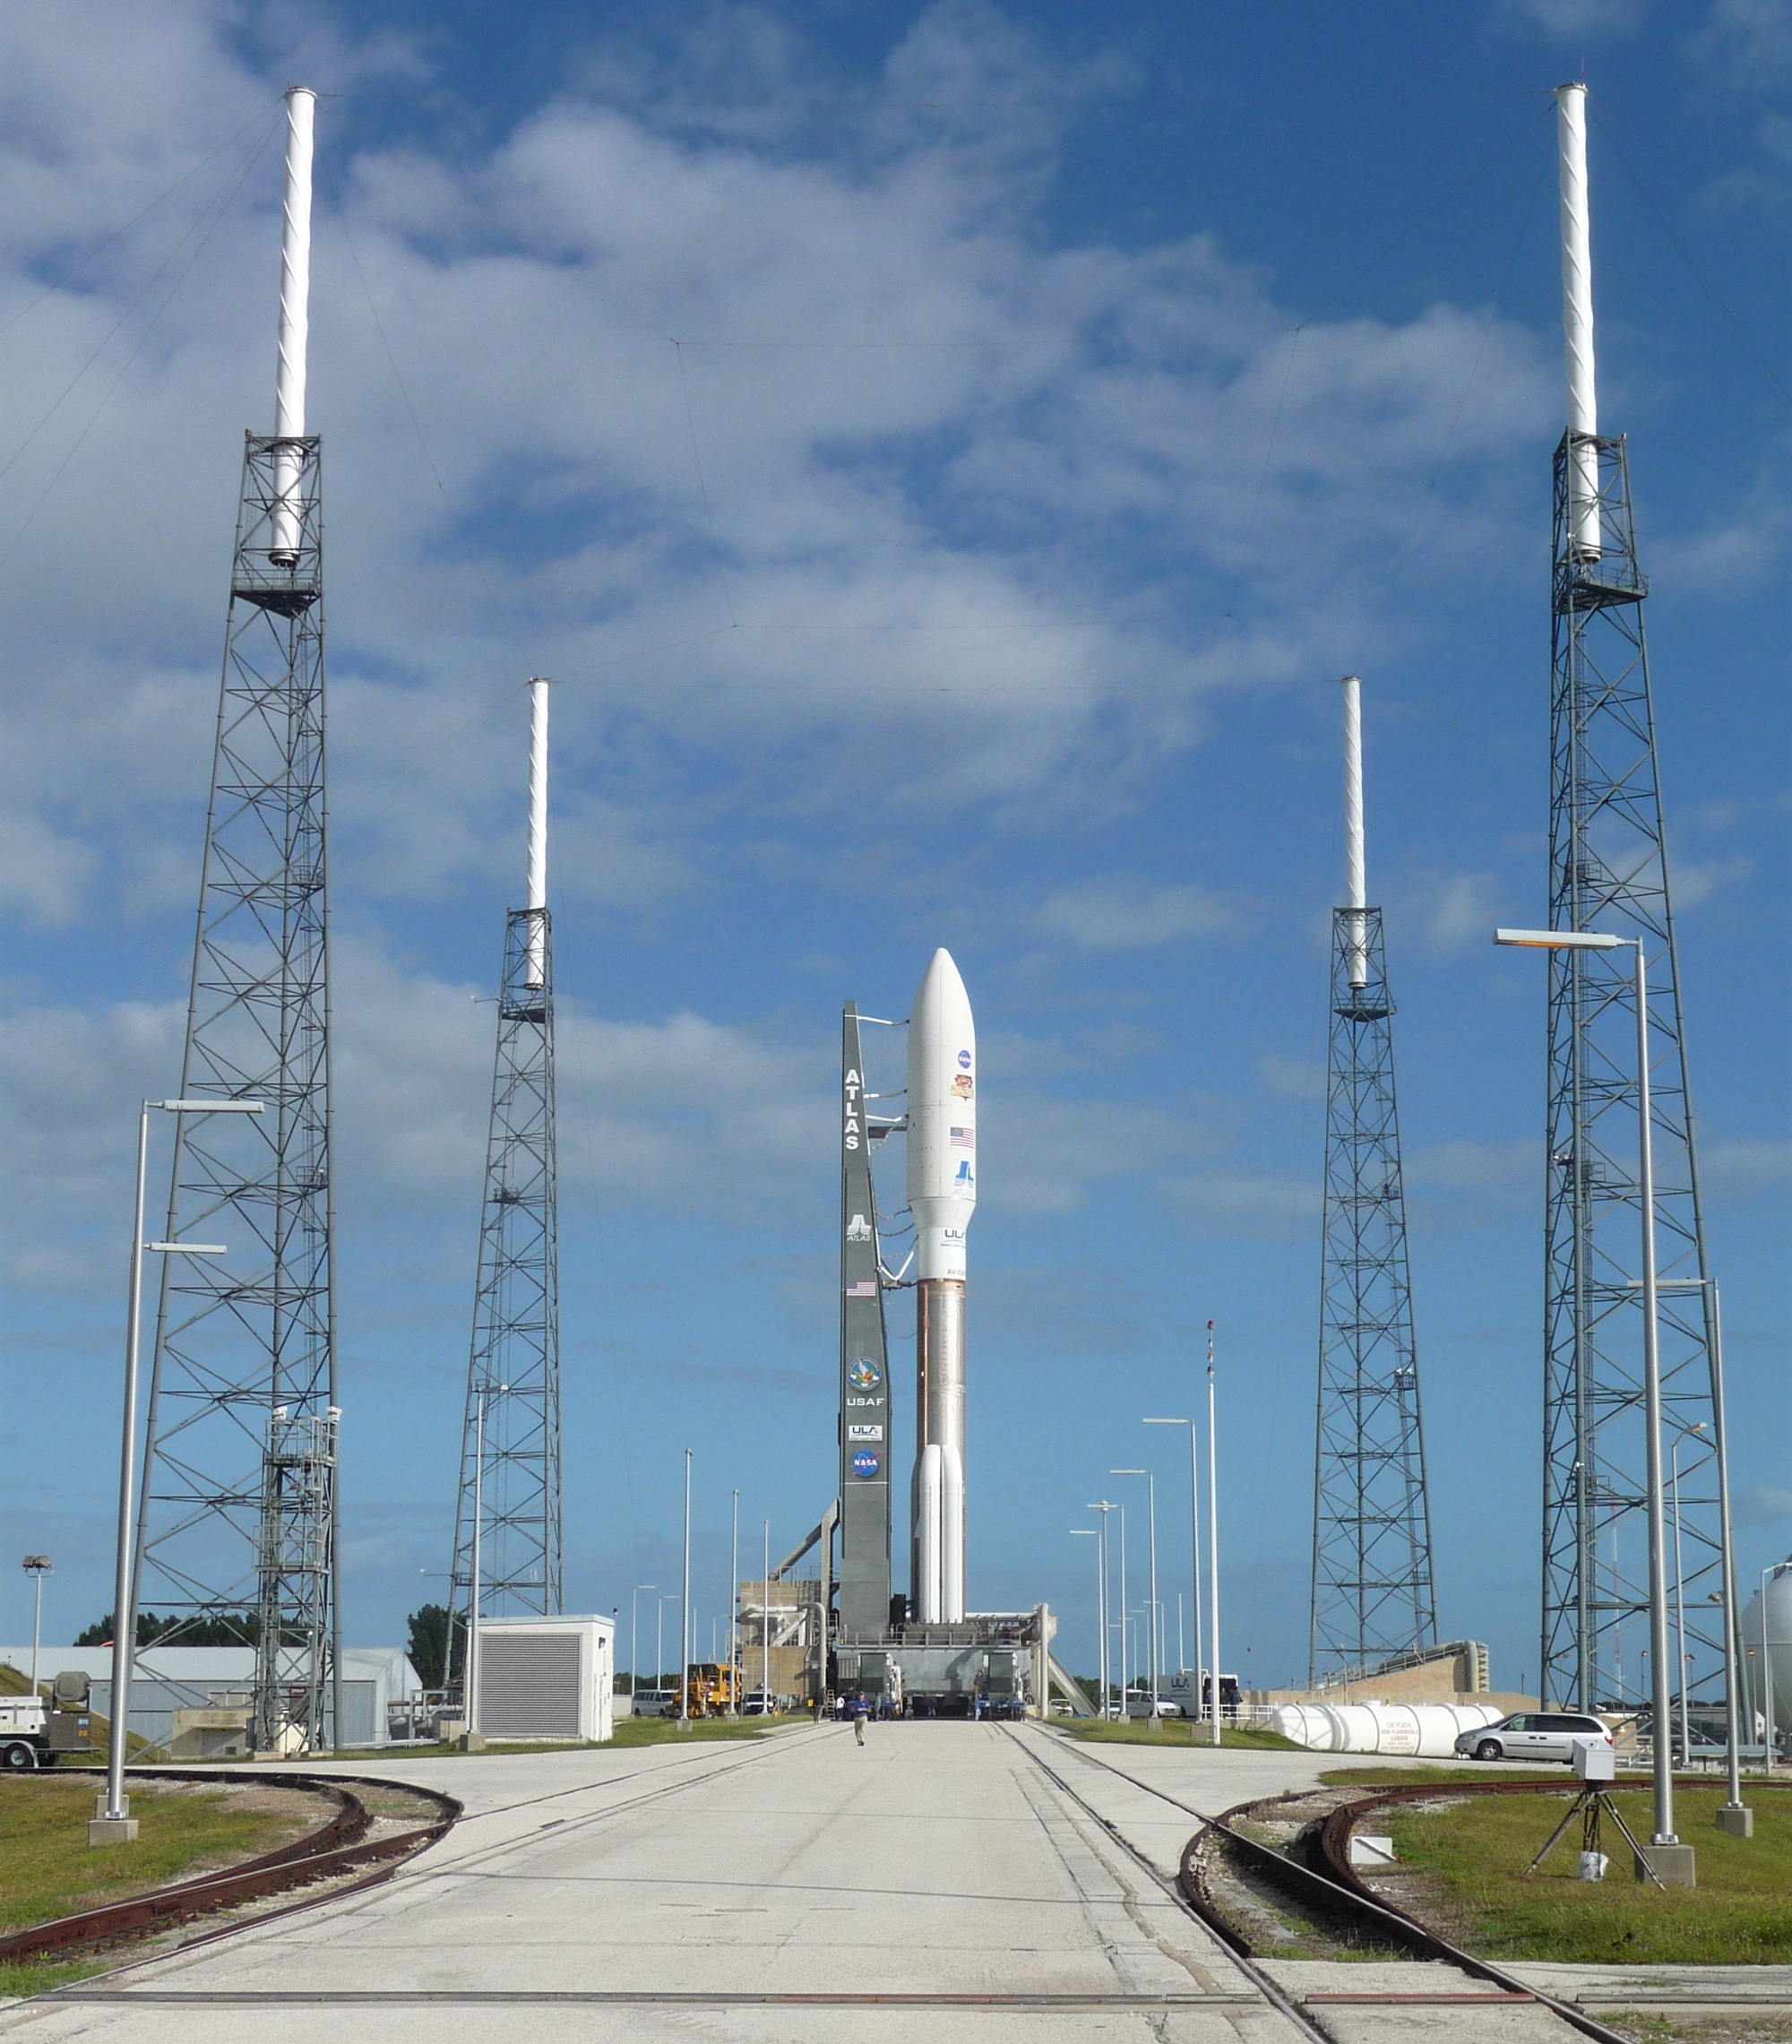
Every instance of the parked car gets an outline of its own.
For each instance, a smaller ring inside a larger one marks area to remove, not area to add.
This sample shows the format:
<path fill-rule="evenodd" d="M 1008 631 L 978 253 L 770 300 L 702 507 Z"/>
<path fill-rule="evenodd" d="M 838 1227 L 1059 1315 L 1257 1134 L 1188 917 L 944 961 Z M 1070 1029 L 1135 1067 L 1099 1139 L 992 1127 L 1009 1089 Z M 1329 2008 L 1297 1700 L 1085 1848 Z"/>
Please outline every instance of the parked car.
<path fill-rule="evenodd" d="M 778 1714 L 779 1699 L 761 1689 L 747 1694 L 742 1704 L 742 1715 L 748 1716 Z"/>
<path fill-rule="evenodd" d="M 1614 1742 L 1610 1729 L 1599 1719 L 1589 1714 L 1564 1712 L 1525 1712 L 1513 1714 L 1495 1724 L 1460 1734 L 1454 1742 L 1457 1755 L 1486 1762 L 1505 1760 L 1572 1763 L 1576 1742 L 1594 1738 L 1611 1747 Z"/>
<path fill-rule="evenodd" d="M 640 1718 L 668 1716 L 676 1709 L 677 1691 L 668 1688 L 644 1688 L 633 1693 L 632 1703 L 632 1714 Z"/>

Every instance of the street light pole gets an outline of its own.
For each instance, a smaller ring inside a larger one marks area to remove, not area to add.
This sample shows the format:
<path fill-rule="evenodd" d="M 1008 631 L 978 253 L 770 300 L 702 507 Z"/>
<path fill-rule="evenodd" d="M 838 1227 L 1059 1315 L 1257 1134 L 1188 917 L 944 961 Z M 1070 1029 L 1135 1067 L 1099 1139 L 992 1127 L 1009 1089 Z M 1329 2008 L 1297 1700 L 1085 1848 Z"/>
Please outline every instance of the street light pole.
<path fill-rule="evenodd" d="M 1098 1541 L 1097 1556 L 1098 1568 L 1097 1624 L 1098 1632 L 1104 1622 L 1103 1572 L 1099 1534 L 1097 1529 L 1069 1529 L 1072 1537 L 1087 1537 Z M 1101 1715 L 1106 1716 L 1105 1682 L 1100 1673 L 1097 1679 L 1104 1684 L 1101 1703 Z M 1098 1669 L 1105 1671 L 1105 1660 L 1099 1650 L 1100 1644 L 1098 1640 Z"/>
<path fill-rule="evenodd" d="M 1681 1766 L 1691 1767 L 1689 1693 L 1686 1668 L 1682 1534 L 1677 1462 L 1678 1439 L 1670 1447 L 1670 1477 L 1673 1525 L 1674 1566 Z M 1702 1421 L 1689 1430 L 1696 1435 L 1706 1431 Z"/>
<path fill-rule="evenodd" d="M 1109 1593 L 1107 1514 L 1117 1507 L 1106 1501 L 1090 1504 L 1087 1508 L 1099 1513 L 1099 1594 L 1098 1598 L 1100 1705 L 1100 1713 L 1105 1721 L 1110 1715 L 1108 1695 L 1111 1674 L 1111 1657 L 1109 1630 Z"/>
<path fill-rule="evenodd" d="M 1109 1474 L 1145 1477 L 1148 1486 L 1149 1591 L 1150 1608 L 1149 1618 L 1150 1634 L 1150 1654 L 1153 1729 L 1158 1726 L 1160 1695 L 1160 1679 L 1158 1626 L 1158 1586 L 1155 1535 L 1155 1493 L 1154 1472 L 1148 1469 L 1110 1470 Z"/>
<path fill-rule="evenodd" d="M 633 1698 L 639 1691 L 638 1633 L 638 1596 L 642 1590 L 656 1591 L 657 1584 L 637 1584 L 632 1588 L 631 1601 L 631 1695 L 633 1712 Z"/>
<path fill-rule="evenodd" d="M 1661 1848 L 1680 1845 L 1675 1830 L 1668 1626 L 1667 1604 L 1657 1261 L 1646 950 L 1642 940 L 1583 931 L 1501 930 L 1495 932 L 1495 943 L 1528 948 L 1608 950 L 1628 944 L 1633 951 L 1637 1033 L 1641 1260 L 1649 1580 L 1654 1820 L 1651 1843 Z M 1690 1882 L 1692 1856 L 1688 1848 L 1685 1872 Z"/>
<path fill-rule="evenodd" d="M 480 1660 L 480 1609 L 483 1593 L 481 1546 L 483 1460 L 486 1392 L 482 1387 L 476 1400 L 476 1428 L 468 1639 L 464 1672 L 466 1693 L 462 1715 L 465 1730 L 470 1734 L 478 1732 Z"/>
<path fill-rule="evenodd" d="M 34 1609 L 30 1672 L 30 1694 L 35 1699 L 39 1693 L 39 1669 L 40 1637 L 42 1581 L 45 1574 L 53 1572 L 49 1557 L 34 1554 L 24 1557 L 22 1565 L 25 1571 L 32 1576 L 34 1586 Z"/>
<path fill-rule="evenodd" d="M 1214 1364 L 1214 1322 L 1207 1323 L 1207 1371 L 1209 1445 L 1208 1495 L 1209 1522 L 1209 1611 L 1211 1647 L 1210 1690 L 1212 1714 L 1211 1745 L 1217 1748 L 1222 1745 L 1220 1681 L 1220 1638 L 1217 1486 L 1217 1415 Z"/>
<path fill-rule="evenodd" d="M 728 1716 L 732 1720 L 739 1715 L 738 1687 L 739 1684 L 738 1609 L 739 1588 L 738 1573 L 738 1512 L 739 1492 L 737 1487 L 732 1492 L 730 1583 L 728 1611 L 728 1652 L 729 1671 Z"/>
<path fill-rule="evenodd" d="M 1150 1426 L 1188 1427 L 1190 1443 L 1192 1596 L 1193 1636 L 1195 1648 L 1194 1687 L 1193 1698 L 1195 1719 L 1201 1715 L 1200 1662 L 1202 1650 L 1202 1610 L 1198 1430 L 1193 1420 L 1184 1418 L 1146 1418 L 1142 1423 Z M 1179 1607 L 1179 1660 L 1183 1658 Z"/>
<path fill-rule="evenodd" d="M 685 1452 L 684 1540 L 681 1610 L 681 1655 L 679 1689 L 680 1705 L 678 1721 L 681 1729 L 689 1730 L 689 1675 L 692 1644 L 690 1634 L 691 1514 L 692 1451 L 688 1446 Z"/>
<path fill-rule="evenodd" d="M 657 1691 L 663 1688 L 664 1662 L 663 1652 L 663 1608 L 666 1602 L 678 1600 L 676 1592 L 667 1592 L 659 1597 L 656 1612 L 656 1669 L 654 1672 L 654 1687 Z"/>
<path fill-rule="evenodd" d="M 1119 1583 L 1120 1610 L 1119 1643 L 1120 1675 L 1120 1718 L 1124 1722 L 1129 1716 L 1129 1673 L 1126 1620 L 1129 1608 L 1126 1551 L 1125 1513 L 1124 1504 L 1116 1506 L 1119 1514 Z"/>
<path fill-rule="evenodd" d="M 138 1824 L 130 1816 L 123 1787 L 134 1654 L 134 1530 L 142 1263 L 144 1253 L 224 1255 L 223 1246 L 192 1243 L 144 1241 L 149 1118 L 152 1110 L 179 1113 L 262 1113 L 261 1100 L 144 1100 L 141 1103 L 132 1238 L 128 1269 L 128 1300 L 120 1468 L 119 1508 L 115 1572 L 110 1733 L 105 1807 L 88 1826 L 90 1845 L 134 1841 Z"/>
<path fill-rule="evenodd" d="M 769 1518 L 763 1522 L 763 1551 L 762 1589 L 762 1713 L 767 1715 L 772 1712 L 769 1679 L 769 1658 L 771 1647 L 770 1553 L 769 1522 Z"/>

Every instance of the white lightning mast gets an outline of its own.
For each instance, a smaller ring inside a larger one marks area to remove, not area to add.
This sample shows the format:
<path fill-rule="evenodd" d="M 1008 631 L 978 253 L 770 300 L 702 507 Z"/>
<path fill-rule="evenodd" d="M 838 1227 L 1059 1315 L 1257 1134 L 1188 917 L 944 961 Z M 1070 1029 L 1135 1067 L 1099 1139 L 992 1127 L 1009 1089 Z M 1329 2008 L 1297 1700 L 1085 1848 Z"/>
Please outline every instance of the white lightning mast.
<path fill-rule="evenodd" d="M 275 433 L 278 441 L 297 443 L 305 434 L 314 137 L 315 92 L 294 86 L 286 91 L 287 132 Z M 277 450 L 275 470 L 278 500 L 273 513 L 271 558 L 277 566 L 292 566 L 298 556 L 301 520 L 298 484 L 304 459 L 297 445 Z"/>
<path fill-rule="evenodd" d="M 1366 924 L 1366 892 L 1361 732 L 1361 682 L 1357 676 L 1343 677 L 1344 824 L 1348 926 L 1348 978 L 1350 988 L 1360 990 L 1368 983 L 1368 966 Z"/>
<path fill-rule="evenodd" d="M 1584 83 L 1570 82 L 1556 89 L 1566 390 L 1566 423 L 1570 444 L 1571 542 L 1577 558 L 1596 560 L 1601 553 L 1598 452 L 1593 443 L 1598 432 Z"/>
<path fill-rule="evenodd" d="M 526 983 L 534 988 L 543 987 L 545 973 L 545 924 L 541 912 L 547 910 L 549 682 L 544 677 L 535 677 L 530 679 L 530 781 L 528 844 L 528 896 L 526 907 L 534 915 L 529 941 Z"/>

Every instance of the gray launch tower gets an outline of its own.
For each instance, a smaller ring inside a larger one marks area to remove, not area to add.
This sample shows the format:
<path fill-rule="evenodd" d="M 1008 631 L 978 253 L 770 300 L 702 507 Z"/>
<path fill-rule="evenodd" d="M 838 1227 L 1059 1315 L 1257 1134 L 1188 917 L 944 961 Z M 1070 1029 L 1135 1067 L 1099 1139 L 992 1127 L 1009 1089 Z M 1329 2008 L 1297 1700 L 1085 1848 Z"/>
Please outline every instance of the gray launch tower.
<path fill-rule="evenodd" d="M 848 1002 L 842 1021 L 840 1410 L 840 1515 L 839 1613 L 841 1635 L 849 1638 L 881 1638 L 891 1619 L 891 1405 L 880 1241 L 870 1160 L 871 1144 L 900 1123 L 880 1118 L 874 1125 L 866 1107 L 858 1012 Z"/>
<path fill-rule="evenodd" d="M 1344 680 L 1347 905 L 1334 910 L 1309 1669 L 1309 1684 L 1358 1673 L 1436 1639 L 1431 1535 L 1412 1315 L 1391 1025 L 1394 1008 L 1385 970 L 1382 912 L 1366 905 L 1363 832 L 1359 681 Z"/>
<path fill-rule="evenodd" d="M 328 1746 L 335 1734 L 340 1623 L 336 1595 L 338 1433 L 330 1091 L 323 541 L 319 438 L 304 429 L 314 93 L 296 87 L 286 94 L 288 130 L 276 434 L 246 438 L 180 1094 L 183 1099 L 260 1100 L 263 1113 L 177 1117 L 166 1238 L 222 1240 L 226 1255 L 166 1256 L 159 1302 L 137 1535 L 134 1604 L 178 1620 L 166 1643 L 234 1634 L 257 1649 L 252 1736 L 257 1750 Z"/>

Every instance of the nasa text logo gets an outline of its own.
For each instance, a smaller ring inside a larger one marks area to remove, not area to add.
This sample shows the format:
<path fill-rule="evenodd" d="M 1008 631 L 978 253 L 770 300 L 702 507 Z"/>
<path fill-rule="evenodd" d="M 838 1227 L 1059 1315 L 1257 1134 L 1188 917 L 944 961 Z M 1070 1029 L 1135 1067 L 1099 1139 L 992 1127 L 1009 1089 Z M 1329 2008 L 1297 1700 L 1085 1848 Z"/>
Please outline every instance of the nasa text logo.
<path fill-rule="evenodd" d="M 881 1455 L 871 1448 L 860 1448 L 851 1457 L 850 1467 L 855 1477 L 865 1479 L 874 1478 L 878 1474 L 881 1465 Z"/>

